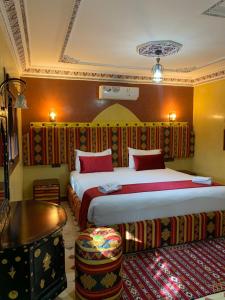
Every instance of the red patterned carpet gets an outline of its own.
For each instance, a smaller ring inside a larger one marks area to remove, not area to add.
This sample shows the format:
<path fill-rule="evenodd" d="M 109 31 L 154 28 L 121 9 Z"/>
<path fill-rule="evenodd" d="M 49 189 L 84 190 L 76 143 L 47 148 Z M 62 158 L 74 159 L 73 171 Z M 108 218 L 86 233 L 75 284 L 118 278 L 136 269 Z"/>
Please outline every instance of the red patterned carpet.
<path fill-rule="evenodd" d="M 158 249 L 151 252 L 145 252 L 134 254 L 129 254 L 124 257 L 123 270 L 124 289 L 123 300 L 133 299 L 137 300 L 164 299 L 178 300 L 195 299 L 225 290 L 225 238 L 220 238 L 214 240 L 197 242 L 178 246 L 174 246 Z"/>

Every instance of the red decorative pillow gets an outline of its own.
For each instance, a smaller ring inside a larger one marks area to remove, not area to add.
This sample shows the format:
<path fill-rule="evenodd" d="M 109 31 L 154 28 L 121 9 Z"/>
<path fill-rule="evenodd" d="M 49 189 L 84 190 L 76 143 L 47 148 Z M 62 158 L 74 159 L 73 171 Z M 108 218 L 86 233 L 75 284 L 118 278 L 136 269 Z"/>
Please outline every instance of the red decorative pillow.
<path fill-rule="evenodd" d="M 108 172 L 113 171 L 112 159 L 112 155 L 107 155 L 103 156 L 79 156 L 80 164 L 81 168 L 80 169 L 80 173 L 84 173 L 101 172 Z"/>
<path fill-rule="evenodd" d="M 162 154 L 157 154 L 153 155 L 133 155 L 135 166 L 136 171 L 142 170 L 161 169 L 165 169 L 165 166 L 163 156 Z"/>

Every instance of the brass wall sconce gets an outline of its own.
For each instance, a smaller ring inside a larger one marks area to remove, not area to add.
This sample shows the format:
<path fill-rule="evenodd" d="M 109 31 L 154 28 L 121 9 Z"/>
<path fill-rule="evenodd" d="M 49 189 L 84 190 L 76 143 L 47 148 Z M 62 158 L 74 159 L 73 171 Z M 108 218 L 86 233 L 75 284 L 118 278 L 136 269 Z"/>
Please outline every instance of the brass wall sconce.
<path fill-rule="evenodd" d="M 170 112 L 169 115 L 169 122 L 173 122 L 176 121 L 176 113 L 174 112 Z"/>
<path fill-rule="evenodd" d="M 26 82 L 23 80 L 19 78 L 7 78 L 7 79 L 3 81 L 0 85 L 0 94 L 2 97 L 1 109 L 3 110 L 8 108 L 8 106 L 9 104 L 7 100 L 9 98 L 5 96 L 5 92 L 9 94 L 12 98 L 13 99 L 15 99 L 15 102 L 13 106 L 15 108 L 27 109 L 28 108 L 26 99 L 24 95 L 23 94 L 26 88 Z"/>
<path fill-rule="evenodd" d="M 54 111 L 50 111 L 52 112 L 49 112 L 49 118 L 50 122 L 56 122 L 56 113 Z"/>

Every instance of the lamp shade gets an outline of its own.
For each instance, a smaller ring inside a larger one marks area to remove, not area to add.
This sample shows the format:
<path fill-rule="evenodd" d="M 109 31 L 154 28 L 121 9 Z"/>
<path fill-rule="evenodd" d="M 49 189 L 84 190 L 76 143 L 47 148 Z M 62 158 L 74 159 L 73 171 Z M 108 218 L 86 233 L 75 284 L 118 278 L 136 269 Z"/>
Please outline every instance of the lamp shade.
<path fill-rule="evenodd" d="M 19 94 L 16 99 L 14 106 L 14 108 L 28 109 L 27 102 L 25 96 L 21 94 Z"/>
<path fill-rule="evenodd" d="M 159 63 L 160 59 L 161 58 L 157 58 L 157 62 L 152 68 L 153 77 L 153 81 L 157 83 L 161 82 L 164 79 L 162 78 L 163 72 L 163 66 Z"/>

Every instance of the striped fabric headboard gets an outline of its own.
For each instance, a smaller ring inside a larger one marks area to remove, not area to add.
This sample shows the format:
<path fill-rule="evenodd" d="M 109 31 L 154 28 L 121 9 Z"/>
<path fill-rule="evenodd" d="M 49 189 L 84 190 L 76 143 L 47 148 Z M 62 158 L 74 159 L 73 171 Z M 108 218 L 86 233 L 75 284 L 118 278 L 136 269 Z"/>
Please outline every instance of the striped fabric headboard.
<path fill-rule="evenodd" d="M 194 150 L 194 134 L 190 125 L 186 122 L 164 123 L 158 122 L 150 123 L 103 124 L 89 123 L 31 123 L 29 132 L 23 136 L 23 157 L 24 165 L 28 166 L 35 165 L 68 164 L 70 170 L 74 170 L 75 160 L 74 149 L 79 149 L 85 151 L 97 152 L 102 151 L 108 148 L 112 149 L 113 162 L 114 166 L 128 166 L 128 147 L 140 149 L 149 149 L 160 148 L 163 150 L 165 158 L 185 158 L 193 156 Z"/>

